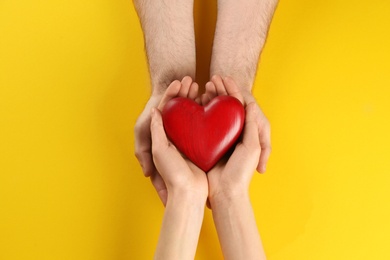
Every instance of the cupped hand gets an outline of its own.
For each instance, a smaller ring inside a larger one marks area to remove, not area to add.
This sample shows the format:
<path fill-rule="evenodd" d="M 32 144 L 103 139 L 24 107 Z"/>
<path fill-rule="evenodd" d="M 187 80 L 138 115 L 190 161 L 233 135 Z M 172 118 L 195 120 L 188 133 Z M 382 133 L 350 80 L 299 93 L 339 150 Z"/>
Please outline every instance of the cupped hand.
<path fill-rule="evenodd" d="M 256 101 L 251 92 L 245 89 L 245 90 L 236 85 L 233 79 L 229 77 L 222 79 L 219 75 L 214 75 L 211 79 L 211 81 L 206 84 L 206 92 L 201 96 L 201 100 L 203 105 L 207 104 L 210 100 L 219 95 L 229 95 L 237 98 L 246 106 L 252 102 L 255 106 L 255 110 L 257 110 L 255 120 L 257 127 L 258 134 L 259 138 L 259 144 L 261 148 L 261 153 L 258 159 L 258 163 L 256 168 L 258 172 L 263 173 L 266 171 L 266 165 L 268 161 L 271 151 L 270 124 L 268 120 L 260 108 Z"/>
<path fill-rule="evenodd" d="M 200 169 L 187 159 L 183 158 L 182 156 L 173 144 L 169 142 L 164 130 L 161 114 L 158 109 L 152 109 L 151 131 L 153 160 L 156 168 L 165 184 L 166 188 L 165 190 L 160 190 L 159 193 L 165 203 L 171 196 L 184 197 L 189 197 L 193 199 L 201 200 L 204 204 L 208 195 L 208 184 L 206 174 Z"/>
<path fill-rule="evenodd" d="M 166 103 L 171 99 L 178 96 L 194 99 L 197 97 L 198 91 L 198 85 L 192 81 L 191 77 L 188 76 L 183 78 L 181 82 L 176 80 L 170 84 L 164 94 L 155 94 L 151 96 L 144 109 L 137 121 L 134 129 L 135 135 L 135 154 L 142 168 L 143 172 L 146 177 L 150 177 L 152 182 L 160 197 L 165 206 L 167 198 L 166 186 L 158 171 L 155 166 L 153 161 L 151 148 L 152 144 L 151 135 L 151 109 L 158 106 L 159 109 L 162 109 Z"/>
<path fill-rule="evenodd" d="M 255 103 L 251 102 L 246 107 L 246 116 L 242 140 L 236 146 L 233 152 L 227 161 L 222 160 L 212 169 L 207 174 L 209 186 L 209 200 L 212 204 L 220 198 L 225 199 L 228 197 L 236 196 L 247 195 L 250 182 L 254 172 L 258 163 L 258 159 L 261 153 L 256 117 L 258 116 L 258 111 Z"/>

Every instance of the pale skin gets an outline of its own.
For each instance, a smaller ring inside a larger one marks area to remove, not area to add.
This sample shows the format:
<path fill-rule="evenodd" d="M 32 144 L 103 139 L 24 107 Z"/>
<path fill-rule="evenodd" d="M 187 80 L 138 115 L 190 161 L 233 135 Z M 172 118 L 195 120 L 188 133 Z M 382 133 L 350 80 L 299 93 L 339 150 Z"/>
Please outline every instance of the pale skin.
<path fill-rule="evenodd" d="M 153 163 L 151 150 L 150 117 L 151 108 L 159 104 L 167 87 L 175 80 L 181 80 L 182 84 L 197 90 L 198 86 L 193 80 L 195 76 L 196 61 L 193 10 L 193 0 L 132 0 L 139 16 L 144 35 L 146 51 L 148 59 L 152 86 L 152 94 L 143 111 L 137 121 L 135 128 L 135 153 L 142 167 L 144 175 L 150 178 L 164 205 L 167 203 L 167 189 L 163 179 Z M 270 132 L 270 125 L 268 120 L 257 104 L 251 92 L 261 51 L 264 45 L 271 20 L 278 0 L 249 0 L 245 1 L 225 0 L 218 0 L 218 14 L 210 69 L 211 83 L 206 84 L 206 93 L 199 98 L 205 100 L 210 99 L 219 93 L 217 88 L 214 92 L 213 86 L 217 86 L 220 79 L 214 75 L 229 76 L 236 82 L 243 96 L 244 104 L 255 103 L 257 111 L 256 118 L 260 146 L 262 151 L 258 159 L 257 168 L 258 172 L 265 172 L 268 159 L 271 151 Z"/>
<path fill-rule="evenodd" d="M 166 185 L 167 197 L 167 201 L 159 239 L 155 254 L 155 259 L 194 259 L 204 212 L 205 204 L 208 194 L 208 184 L 206 174 L 188 160 L 184 159 L 174 145 L 170 143 L 165 133 L 160 112 L 167 101 L 178 96 L 191 98 L 191 85 L 190 87 L 178 81 L 174 81 L 168 88 L 157 109 L 152 110 L 151 130 L 153 159 L 155 166 Z"/>
<path fill-rule="evenodd" d="M 135 153 L 142 167 L 145 176 L 150 178 L 161 200 L 166 207 L 160 236 L 155 255 L 155 259 L 193 259 L 195 252 L 203 217 L 205 200 L 212 207 L 214 220 L 225 259 L 265 259 L 248 194 L 248 186 L 254 171 L 265 172 L 271 148 L 270 141 L 270 125 L 251 92 L 261 51 L 264 45 L 270 22 L 278 0 L 249 0 L 245 1 L 225 0 L 218 0 L 218 14 L 210 70 L 211 79 L 206 85 L 204 94 L 198 95 L 198 86 L 194 81 L 196 64 L 193 13 L 193 0 L 133 0 L 143 29 L 152 87 L 152 94 L 135 126 Z M 246 107 L 246 120 L 243 141 L 238 144 L 233 154 L 227 162 L 220 162 L 206 174 L 181 156 L 166 137 L 162 127 L 160 111 L 168 100 L 177 96 L 191 98 L 204 105 L 217 95 L 229 95 L 237 97 Z M 151 119 L 151 109 L 158 106 Z"/>
<path fill-rule="evenodd" d="M 236 145 L 234 152 L 227 161 L 221 161 L 207 173 L 209 188 L 209 201 L 222 250 L 225 259 L 266 259 L 259 234 L 257 228 L 255 218 L 249 196 L 249 185 L 258 164 L 258 159 L 262 152 L 259 139 L 257 118 L 260 110 L 254 101 L 246 105 L 246 116 L 244 132 L 242 141 Z M 223 80 L 218 76 L 214 76 L 212 83 L 208 83 L 210 89 L 208 93 L 214 96 L 219 95 L 227 95 L 234 96 L 242 102 L 244 102 L 244 98 L 241 91 L 232 78 L 228 77 Z M 207 98 L 203 98 L 203 105 L 208 102 Z"/>
<path fill-rule="evenodd" d="M 208 197 L 213 212 L 213 216 L 223 254 L 225 259 L 265 259 L 264 251 L 262 246 L 248 192 L 250 182 L 257 165 L 261 150 L 256 119 L 258 111 L 255 103 L 251 103 L 246 106 L 246 117 L 242 141 L 237 144 L 233 153 L 227 161 L 222 160 L 211 170 L 206 174 L 188 160 L 184 159 L 174 145 L 170 143 L 164 131 L 162 119 L 160 111 L 169 100 L 177 96 L 189 97 L 190 88 L 183 88 L 183 84 L 175 80 L 168 88 L 157 109 L 152 109 L 151 129 L 153 161 L 166 184 L 168 197 L 159 239 L 154 259 L 194 259 L 205 207 L 205 202 Z M 216 77 L 224 83 L 217 86 L 210 82 L 209 84 L 215 88 L 213 94 L 218 95 L 217 89 L 224 90 L 224 95 L 231 95 L 243 102 L 242 92 L 231 78 L 223 79 Z M 208 102 L 205 97 L 203 105 Z"/>

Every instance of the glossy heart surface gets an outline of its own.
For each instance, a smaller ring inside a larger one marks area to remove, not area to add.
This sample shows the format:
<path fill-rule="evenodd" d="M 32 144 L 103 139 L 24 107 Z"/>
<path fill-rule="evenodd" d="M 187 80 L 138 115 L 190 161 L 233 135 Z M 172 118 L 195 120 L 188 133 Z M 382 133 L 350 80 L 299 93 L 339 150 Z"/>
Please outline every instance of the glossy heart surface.
<path fill-rule="evenodd" d="M 243 106 L 240 101 L 233 97 L 227 96 L 218 96 L 209 102 L 206 106 L 202 106 L 190 99 L 181 97 L 170 100 L 163 109 L 162 114 L 163 122 L 166 133 L 168 137 L 174 145 L 196 165 L 207 173 L 235 143 L 240 135 L 244 124 L 245 116 L 245 111 Z"/>

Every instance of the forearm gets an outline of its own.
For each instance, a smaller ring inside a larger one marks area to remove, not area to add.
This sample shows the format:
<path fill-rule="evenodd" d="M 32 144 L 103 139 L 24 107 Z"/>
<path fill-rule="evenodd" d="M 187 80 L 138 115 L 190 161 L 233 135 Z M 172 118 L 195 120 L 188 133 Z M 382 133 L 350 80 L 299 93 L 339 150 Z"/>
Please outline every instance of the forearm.
<path fill-rule="evenodd" d="M 240 87 L 244 87 L 247 90 L 251 90 L 255 76 L 258 62 L 260 54 L 265 42 L 272 17 L 278 0 L 249 0 L 245 1 L 227 0 L 218 0 L 218 17 L 214 41 L 212 58 L 211 62 L 210 75 L 230 76 L 237 82 Z"/>
<path fill-rule="evenodd" d="M 195 53 L 195 42 L 193 16 L 193 0 L 158 0 L 154 1 L 144 0 L 134 0 L 134 4 L 138 13 L 143 31 L 151 78 L 153 93 L 161 94 L 171 82 L 177 79 L 181 80 L 185 76 L 195 77 L 196 60 Z"/>
<path fill-rule="evenodd" d="M 155 259 L 183 260 L 188 259 L 194 259 L 202 223 L 204 214 L 204 209 L 205 201 L 185 195 L 176 196 L 170 194 L 166 207 L 159 239 L 155 255 Z"/>
<path fill-rule="evenodd" d="M 231 259 L 235 260 L 242 259 L 252 260 L 250 259 L 266 259 L 257 227 L 249 196 L 245 193 L 226 196 L 222 195 L 210 200 L 214 220 L 224 257 L 227 260 Z"/>

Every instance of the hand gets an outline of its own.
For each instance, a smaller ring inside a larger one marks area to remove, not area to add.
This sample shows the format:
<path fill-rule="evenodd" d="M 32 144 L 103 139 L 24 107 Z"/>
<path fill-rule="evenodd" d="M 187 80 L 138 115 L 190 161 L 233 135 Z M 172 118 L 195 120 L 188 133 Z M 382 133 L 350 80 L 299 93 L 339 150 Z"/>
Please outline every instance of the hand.
<path fill-rule="evenodd" d="M 211 205 L 219 198 L 227 198 L 233 196 L 248 196 L 248 190 L 251 179 L 256 168 L 261 151 L 259 143 L 259 138 L 257 128 L 257 122 L 256 120 L 258 111 L 256 107 L 255 103 L 251 103 L 246 106 L 246 115 L 242 141 L 237 144 L 232 154 L 227 161 L 220 161 L 213 169 L 208 172 L 209 192 L 209 198 Z"/>
<path fill-rule="evenodd" d="M 160 103 L 159 109 L 152 108 L 151 125 L 152 152 L 154 164 L 157 170 L 156 175 L 152 177 L 152 181 L 156 188 L 160 185 L 165 186 L 164 192 L 159 194 L 166 206 L 159 239 L 155 254 L 155 259 L 194 259 L 204 214 L 204 208 L 208 194 L 208 184 L 206 174 L 200 169 L 187 159 L 183 158 L 177 149 L 168 139 L 164 130 L 162 118 L 160 111 L 171 98 L 178 95 L 183 96 L 188 96 L 192 87 L 185 87 L 178 81 L 171 84 L 168 88 Z M 160 180 L 160 184 L 156 184 L 156 180 Z"/>
<path fill-rule="evenodd" d="M 212 77 L 211 81 L 206 84 L 206 93 L 202 95 L 201 100 L 203 105 L 207 104 L 211 99 L 219 95 L 228 95 L 233 96 L 237 98 L 245 105 L 252 103 L 255 105 L 256 115 L 255 121 L 257 125 L 258 132 L 259 138 L 259 142 L 261 149 L 261 153 L 258 159 L 258 164 L 256 168 L 258 172 L 263 173 L 266 171 L 266 165 L 270 155 L 271 151 L 270 124 L 268 120 L 258 105 L 255 98 L 253 96 L 250 91 L 240 89 L 236 84 L 232 78 L 228 77 L 224 79 L 216 75 Z"/>
<path fill-rule="evenodd" d="M 153 94 L 150 98 L 143 111 L 139 117 L 135 126 L 135 154 L 142 168 L 143 172 L 146 177 L 150 177 L 153 184 L 158 193 L 160 198 L 165 206 L 167 199 L 167 189 L 163 179 L 162 179 L 153 162 L 151 148 L 151 139 L 150 124 L 151 120 L 150 115 L 152 108 L 158 106 L 160 110 L 170 99 L 177 96 L 195 99 L 198 91 L 198 85 L 192 82 L 191 78 L 187 76 L 181 81 L 175 81 L 171 83 L 164 94 Z"/>
<path fill-rule="evenodd" d="M 249 103 L 246 107 L 246 115 L 242 141 L 237 144 L 232 154 L 227 161 L 221 160 L 212 170 L 208 172 L 209 194 L 208 206 L 212 209 L 213 218 L 223 253 L 225 259 L 266 259 L 259 234 L 256 226 L 256 222 L 249 196 L 249 184 L 258 163 L 258 159 L 261 153 L 257 124 L 256 120 L 258 111 L 255 103 Z"/>
<path fill-rule="evenodd" d="M 239 193 L 243 194 L 247 192 L 250 181 L 255 170 L 258 165 L 258 161 L 263 151 L 260 145 L 258 130 L 259 109 L 255 102 L 250 102 L 246 107 L 246 116 L 242 141 L 237 144 L 233 153 L 227 161 L 222 159 L 215 167 L 208 172 L 209 190 L 209 199 L 211 203 L 214 198 L 220 194 L 228 196 L 233 195 L 230 193 Z M 212 80 L 206 84 L 206 93 L 201 96 L 201 100 L 203 105 L 207 104 L 211 99 L 218 95 L 229 95 L 238 99 L 243 103 L 245 102 L 242 92 L 232 79 L 228 78 L 224 80 L 219 76 L 213 76 Z"/>
<path fill-rule="evenodd" d="M 201 200 L 205 203 L 208 193 L 208 184 L 206 174 L 200 169 L 187 159 L 184 159 L 174 145 L 170 143 L 165 133 L 162 120 L 161 113 L 157 108 L 152 110 L 151 130 L 153 159 L 155 166 L 166 186 L 169 200 L 172 197 L 189 197 L 197 200 Z"/>

